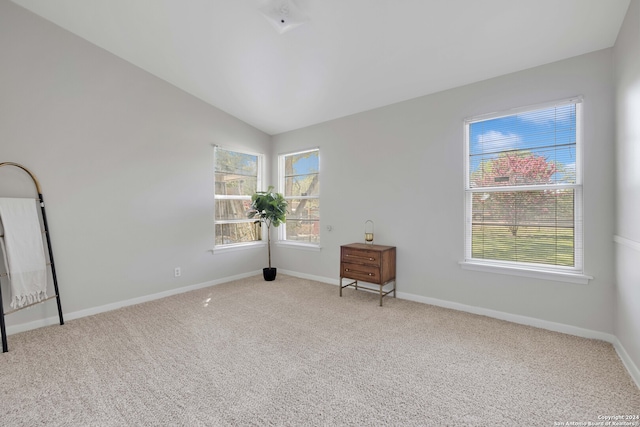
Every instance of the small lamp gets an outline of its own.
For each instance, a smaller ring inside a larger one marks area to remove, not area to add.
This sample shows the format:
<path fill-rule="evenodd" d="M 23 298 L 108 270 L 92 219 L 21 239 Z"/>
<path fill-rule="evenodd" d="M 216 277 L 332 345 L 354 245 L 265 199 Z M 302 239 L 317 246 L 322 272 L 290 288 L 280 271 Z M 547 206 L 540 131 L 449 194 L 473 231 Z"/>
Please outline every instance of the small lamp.
<path fill-rule="evenodd" d="M 367 220 L 365 223 L 365 243 L 368 244 L 373 244 L 374 236 L 374 224 L 372 220 Z"/>

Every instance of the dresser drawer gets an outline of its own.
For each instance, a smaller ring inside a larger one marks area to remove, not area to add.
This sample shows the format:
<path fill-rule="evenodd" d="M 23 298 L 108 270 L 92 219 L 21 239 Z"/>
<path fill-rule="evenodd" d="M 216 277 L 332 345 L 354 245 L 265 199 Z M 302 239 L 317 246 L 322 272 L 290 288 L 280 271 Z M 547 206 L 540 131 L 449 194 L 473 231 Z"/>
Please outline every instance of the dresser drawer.
<path fill-rule="evenodd" d="M 376 266 L 380 266 L 380 252 L 378 251 L 365 250 L 352 248 L 344 248 L 342 252 L 342 257 L 341 261 L 343 262 L 364 264 Z"/>
<path fill-rule="evenodd" d="M 345 277 L 357 280 L 360 280 L 372 283 L 378 283 L 380 279 L 380 270 L 378 267 L 359 264 L 345 263 L 341 263 L 341 277 Z"/>
<path fill-rule="evenodd" d="M 378 293 L 381 307 L 383 297 L 392 292 L 395 298 L 396 294 L 395 274 L 396 272 L 396 246 L 390 246 L 355 243 L 340 246 L 340 296 L 342 296 L 342 289 L 348 287 L 352 287 L 357 290 L 361 289 Z M 384 292 L 383 286 L 393 282 L 393 288 Z M 358 281 L 367 283 L 365 286 L 359 286 Z M 347 279 L 349 283 L 343 286 L 343 279 Z M 378 285 L 379 289 L 374 289 L 371 285 Z"/>

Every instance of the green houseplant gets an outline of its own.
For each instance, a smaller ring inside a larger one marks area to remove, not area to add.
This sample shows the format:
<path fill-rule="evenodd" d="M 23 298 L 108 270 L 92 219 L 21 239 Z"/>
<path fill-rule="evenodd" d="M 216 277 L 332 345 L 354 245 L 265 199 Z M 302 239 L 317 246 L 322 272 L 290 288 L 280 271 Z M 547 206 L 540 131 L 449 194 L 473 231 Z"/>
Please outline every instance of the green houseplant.
<path fill-rule="evenodd" d="M 267 191 L 260 191 L 253 194 L 252 199 L 251 209 L 248 213 L 248 218 L 257 218 L 257 222 L 261 222 L 267 225 L 268 255 L 268 268 L 263 268 L 263 275 L 265 280 L 270 281 L 275 280 L 277 269 L 271 267 L 270 234 L 270 226 L 277 227 L 285 221 L 287 212 L 287 202 L 282 194 L 273 192 L 273 186 L 269 186 Z"/>

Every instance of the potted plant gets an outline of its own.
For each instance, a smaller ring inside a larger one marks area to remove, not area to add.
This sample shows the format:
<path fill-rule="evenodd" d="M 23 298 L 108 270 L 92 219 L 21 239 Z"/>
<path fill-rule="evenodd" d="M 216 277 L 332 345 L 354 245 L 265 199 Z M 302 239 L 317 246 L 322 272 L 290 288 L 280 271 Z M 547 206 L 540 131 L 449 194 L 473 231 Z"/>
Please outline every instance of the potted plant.
<path fill-rule="evenodd" d="M 267 191 L 261 191 L 257 192 L 252 195 L 252 202 L 251 209 L 248 213 L 248 218 L 257 218 L 257 222 L 261 222 L 267 225 L 268 253 L 268 268 L 263 268 L 263 276 L 266 281 L 272 281 L 276 278 L 277 269 L 271 267 L 270 236 L 270 226 L 277 227 L 286 220 L 287 202 L 282 194 L 273 192 L 273 186 L 269 186 Z"/>

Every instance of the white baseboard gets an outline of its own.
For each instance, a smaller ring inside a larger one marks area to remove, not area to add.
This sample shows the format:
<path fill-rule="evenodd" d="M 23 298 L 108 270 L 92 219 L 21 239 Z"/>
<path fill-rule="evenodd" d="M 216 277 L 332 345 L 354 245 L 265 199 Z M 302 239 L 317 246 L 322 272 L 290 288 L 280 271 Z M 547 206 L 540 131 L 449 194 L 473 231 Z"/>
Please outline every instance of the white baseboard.
<path fill-rule="evenodd" d="M 508 313 L 459 303 L 402 292 L 397 292 L 397 298 L 403 299 L 455 310 L 476 314 L 520 324 L 572 335 L 590 339 L 598 339 L 612 344 L 620 358 L 623 364 L 638 387 L 640 389 L 640 371 L 628 354 L 616 336 L 612 334 L 578 327 L 515 314 Z M 305 274 L 287 270 L 282 270 L 282 273 L 293 276 L 335 285 L 339 285 L 339 280 L 330 278 Z"/>
<path fill-rule="evenodd" d="M 398 292 L 397 295 L 400 298 L 451 309 L 462 311 L 485 316 L 520 324 L 572 335 L 590 339 L 598 339 L 612 344 L 623 364 L 638 388 L 640 388 L 640 371 L 616 336 L 612 334 L 544 320 L 535 318 L 507 313 L 438 299 L 419 296 L 411 294 Z"/>
<path fill-rule="evenodd" d="M 615 349 L 623 364 L 626 368 L 638 388 L 640 388 L 640 369 L 635 364 L 631 358 L 626 351 L 622 344 L 616 336 L 613 344 Z"/>
<path fill-rule="evenodd" d="M 283 274 L 305 279 L 312 280 L 324 283 L 335 285 L 339 285 L 339 280 L 337 279 L 303 273 L 287 270 L 281 269 L 278 271 Z"/>
<path fill-rule="evenodd" d="M 227 277 L 184 287 L 169 290 L 157 293 L 108 304 L 91 308 L 68 313 L 63 313 L 65 321 L 72 320 L 114 310 L 179 294 L 220 284 L 261 274 L 260 270 Z M 59 320 L 57 316 L 53 316 L 47 318 L 25 323 L 9 326 L 6 327 L 7 335 L 10 335 L 47 326 L 59 324 Z"/>
<path fill-rule="evenodd" d="M 602 340 L 613 344 L 616 337 L 612 334 L 587 329 L 540 319 L 493 310 L 434 298 L 425 297 L 407 293 L 400 292 L 396 293 L 399 298 L 423 303 L 489 317 L 507 321 L 514 323 L 525 325 L 586 338 Z"/>
<path fill-rule="evenodd" d="M 564 324 L 474 306 L 402 292 L 397 292 L 398 298 L 494 318 L 520 324 L 591 339 L 596 339 L 611 343 L 614 347 L 623 364 L 636 384 L 640 389 L 640 370 L 630 357 L 621 343 L 615 335 Z M 158 299 L 253 276 L 259 275 L 262 271 L 255 271 L 179 288 L 92 308 L 64 314 L 66 320 L 72 320 Z M 54 316 L 45 319 L 7 327 L 7 335 L 13 334 L 59 323 L 58 317 Z M 334 285 L 339 285 L 339 279 L 330 278 L 287 270 L 280 270 L 280 273 L 301 278 Z"/>

